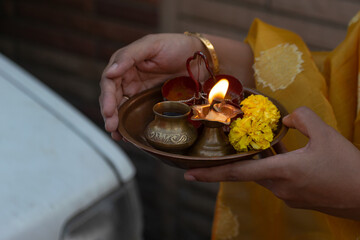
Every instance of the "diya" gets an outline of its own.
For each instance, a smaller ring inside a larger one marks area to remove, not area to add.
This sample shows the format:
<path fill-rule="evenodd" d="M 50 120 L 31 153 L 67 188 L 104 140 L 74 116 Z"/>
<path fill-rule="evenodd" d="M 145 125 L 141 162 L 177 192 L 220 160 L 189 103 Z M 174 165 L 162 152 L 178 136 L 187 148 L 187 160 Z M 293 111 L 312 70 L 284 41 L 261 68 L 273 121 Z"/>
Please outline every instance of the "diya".
<path fill-rule="evenodd" d="M 201 105 L 193 105 L 192 107 L 194 115 L 190 119 L 194 121 L 200 121 L 203 125 L 201 136 L 191 148 L 188 154 L 192 156 L 211 157 L 218 157 L 236 153 L 234 149 L 230 144 L 227 136 L 225 135 L 223 127 L 230 124 L 232 119 L 241 113 L 241 109 L 225 102 L 225 97 L 228 89 L 229 83 L 227 79 L 222 79 L 217 82 L 211 90 L 208 97 L 208 103 Z"/>

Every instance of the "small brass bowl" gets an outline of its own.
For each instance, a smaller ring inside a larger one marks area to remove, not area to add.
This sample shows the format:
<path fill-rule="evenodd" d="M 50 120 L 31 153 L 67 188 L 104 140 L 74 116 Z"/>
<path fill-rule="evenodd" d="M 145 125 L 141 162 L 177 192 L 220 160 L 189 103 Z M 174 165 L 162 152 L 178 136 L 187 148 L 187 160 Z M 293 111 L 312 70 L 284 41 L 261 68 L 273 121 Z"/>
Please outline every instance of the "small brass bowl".
<path fill-rule="evenodd" d="M 156 149 L 149 144 L 146 139 L 144 134 L 146 126 L 154 119 L 153 106 L 157 103 L 163 101 L 160 87 L 156 87 L 145 91 L 134 96 L 122 105 L 119 111 L 119 123 L 118 130 L 125 139 L 137 147 L 147 152 L 168 164 L 175 167 L 186 169 L 208 167 L 218 166 L 241 160 L 248 160 L 254 158 L 263 152 L 262 150 L 244 152 L 218 157 L 197 157 L 181 154 L 171 153 Z M 288 130 L 288 128 L 282 124 L 281 120 L 280 120 L 273 140 L 270 145 L 272 146 L 279 142 L 284 137 Z M 271 98 L 269 98 L 277 107 L 280 111 L 281 119 L 288 114 L 285 108 L 275 100 Z M 246 97 L 252 94 L 262 94 L 257 91 L 252 89 L 244 88 L 244 93 Z"/>
<path fill-rule="evenodd" d="M 144 134 L 147 141 L 150 145 L 157 149 L 169 152 L 177 153 L 181 154 L 194 143 L 197 138 L 197 131 L 193 125 L 192 126 L 188 120 L 188 117 L 191 112 L 191 108 L 187 104 L 175 101 L 165 101 L 154 104 L 153 111 L 155 115 L 154 120 L 148 124 L 145 130 Z"/>

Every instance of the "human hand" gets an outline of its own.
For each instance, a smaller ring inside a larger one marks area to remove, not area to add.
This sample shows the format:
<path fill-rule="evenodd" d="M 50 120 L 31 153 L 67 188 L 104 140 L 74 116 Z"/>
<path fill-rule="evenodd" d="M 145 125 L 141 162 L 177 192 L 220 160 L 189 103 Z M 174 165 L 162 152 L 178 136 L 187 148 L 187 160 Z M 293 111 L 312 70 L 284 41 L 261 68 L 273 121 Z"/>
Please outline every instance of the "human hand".
<path fill-rule="evenodd" d="M 140 92 L 155 86 L 170 78 L 181 75 L 187 75 L 185 64 L 188 57 L 192 56 L 197 51 L 202 50 L 203 46 L 198 39 L 180 34 L 152 34 L 144 37 L 123 48 L 120 49 L 113 54 L 106 68 L 104 69 L 100 83 L 101 91 L 99 101 L 102 115 L 104 119 L 106 131 L 110 132 L 114 140 L 121 140 L 121 136 L 117 131 L 118 121 L 118 109 L 128 98 Z"/>
<path fill-rule="evenodd" d="M 283 123 L 287 126 L 298 130 L 309 138 L 308 144 L 303 148 L 290 152 L 280 154 L 259 160 L 252 160 L 242 161 L 218 167 L 188 170 L 184 175 L 185 180 L 207 182 L 230 181 L 255 181 L 270 190 L 276 196 L 284 201 L 289 207 L 317 210 L 331 215 L 360 220 L 360 152 L 355 146 L 336 131 L 321 120 L 316 114 L 306 107 L 301 107 L 283 119 Z"/>

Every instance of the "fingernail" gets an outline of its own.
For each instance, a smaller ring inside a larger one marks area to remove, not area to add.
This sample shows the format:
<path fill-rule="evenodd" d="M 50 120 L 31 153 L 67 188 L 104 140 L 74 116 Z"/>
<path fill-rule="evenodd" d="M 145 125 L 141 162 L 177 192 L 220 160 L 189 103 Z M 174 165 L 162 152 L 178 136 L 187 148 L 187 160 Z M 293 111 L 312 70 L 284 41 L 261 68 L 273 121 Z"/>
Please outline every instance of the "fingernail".
<path fill-rule="evenodd" d="M 115 70 L 118 66 L 118 64 L 117 63 L 113 63 L 110 67 L 107 72 L 111 72 Z"/>
<path fill-rule="evenodd" d="M 194 176 L 187 173 L 184 174 L 184 179 L 187 181 L 197 181 L 197 180 Z"/>
<path fill-rule="evenodd" d="M 285 119 L 289 118 L 289 115 L 285 115 L 287 116 L 284 116 L 282 120 L 284 121 Z"/>

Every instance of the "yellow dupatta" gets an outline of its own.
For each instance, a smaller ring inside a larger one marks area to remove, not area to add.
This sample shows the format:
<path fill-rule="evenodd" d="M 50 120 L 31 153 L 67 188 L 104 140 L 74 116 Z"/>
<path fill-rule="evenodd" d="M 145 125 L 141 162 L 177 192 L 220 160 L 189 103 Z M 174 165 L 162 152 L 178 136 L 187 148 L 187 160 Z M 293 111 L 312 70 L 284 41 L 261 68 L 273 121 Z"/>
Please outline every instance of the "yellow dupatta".
<path fill-rule="evenodd" d="M 290 112 L 301 106 L 307 106 L 317 113 L 326 123 L 335 128 L 360 149 L 360 92 L 360 79 L 359 75 L 360 63 L 360 11 L 349 24 L 348 33 L 345 40 L 335 49 L 331 52 L 313 53 L 309 51 L 306 45 L 299 36 L 289 31 L 271 26 L 257 19 L 253 23 L 245 41 L 251 46 L 255 57 L 254 69 L 257 89 L 281 102 Z M 352 240 L 360 240 L 360 222 L 334 217 L 314 211 L 288 208 L 285 203 L 278 199 L 269 191 L 254 183 L 239 183 L 225 182 L 220 184 L 215 213 L 212 239 L 231 239 L 262 240 L 266 239 L 287 240 L 299 239 L 304 240 L 336 240 L 341 239 Z M 283 141 L 288 150 L 293 150 L 305 146 L 307 138 L 295 130 L 290 130 Z"/>

